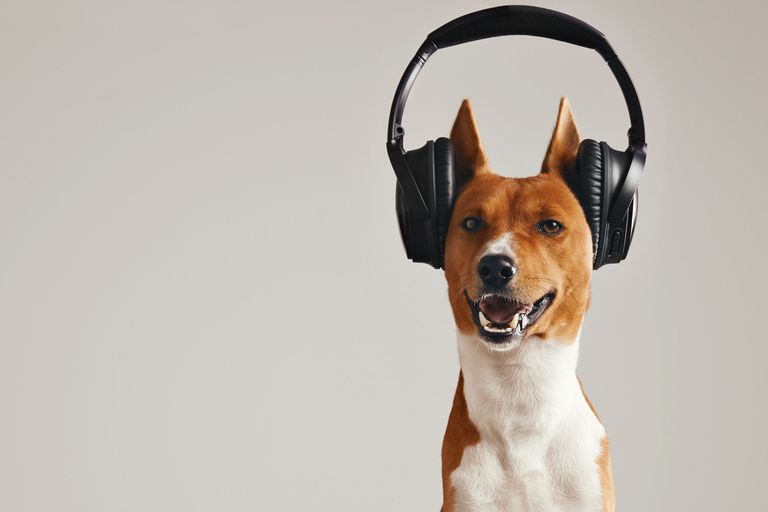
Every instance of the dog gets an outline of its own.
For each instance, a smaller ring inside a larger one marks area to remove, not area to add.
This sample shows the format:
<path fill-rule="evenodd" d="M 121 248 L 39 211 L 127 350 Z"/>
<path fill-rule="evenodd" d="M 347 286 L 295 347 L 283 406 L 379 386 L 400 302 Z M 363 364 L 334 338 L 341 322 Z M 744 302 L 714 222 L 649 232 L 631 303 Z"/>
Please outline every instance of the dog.
<path fill-rule="evenodd" d="M 575 374 L 582 323 L 589 304 L 592 267 L 592 242 L 584 211 L 565 182 L 575 163 L 580 138 L 568 100 L 562 97 L 555 126 L 539 175 L 523 178 L 505 178 L 491 171 L 483 150 L 470 102 L 463 100 L 450 135 L 454 150 L 456 175 L 462 186 L 451 217 L 445 244 L 445 272 L 450 302 L 458 332 L 460 375 L 442 446 L 443 512 L 560 511 L 615 511 L 615 499 L 607 434 Z"/>

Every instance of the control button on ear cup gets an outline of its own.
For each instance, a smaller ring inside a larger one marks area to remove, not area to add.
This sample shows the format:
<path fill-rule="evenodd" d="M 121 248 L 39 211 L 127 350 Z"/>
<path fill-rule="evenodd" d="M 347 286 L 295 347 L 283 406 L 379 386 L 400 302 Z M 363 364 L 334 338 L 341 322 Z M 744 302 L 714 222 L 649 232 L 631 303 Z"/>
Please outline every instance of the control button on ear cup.
<path fill-rule="evenodd" d="M 616 230 L 613 234 L 611 242 L 610 250 L 610 254 L 614 254 L 618 252 L 620 248 L 620 244 L 622 239 L 622 234 L 621 230 Z"/>
<path fill-rule="evenodd" d="M 566 176 L 567 182 L 579 201 L 585 214 L 592 235 L 593 247 L 593 253 L 595 260 L 596 269 L 599 264 L 600 246 L 603 227 L 604 193 L 603 159 L 601 147 L 597 141 L 590 139 L 585 139 L 580 144 L 577 154 L 575 172 L 572 176 Z"/>
<path fill-rule="evenodd" d="M 437 238 L 437 249 L 436 262 L 439 269 L 444 267 L 445 241 L 450 221 L 455 193 L 454 160 L 452 145 L 448 138 L 441 137 L 434 141 L 434 172 L 435 194 L 435 208 L 434 212 L 435 226 L 434 234 Z"/>

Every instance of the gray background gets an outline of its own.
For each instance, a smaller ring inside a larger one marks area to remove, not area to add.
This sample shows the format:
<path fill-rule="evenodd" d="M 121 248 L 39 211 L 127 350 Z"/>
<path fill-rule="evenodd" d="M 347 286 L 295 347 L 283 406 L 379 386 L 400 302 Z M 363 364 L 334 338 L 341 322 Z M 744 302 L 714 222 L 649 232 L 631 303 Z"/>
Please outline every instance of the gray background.
<path fill-rule="evenodd" d="M 456 16 L 494 3 L 446 1 L 419 2 L 60 1 L 0 1 L 0 511 L 186 511 L 251 510 L 437 511 L 440 503 L 439 449 L 457 373 L 454 329 L 441 273 L 405 261 L 393 211 L 394 178 L 384 152 L 385 119 L 399 74 L 427 32 Z M 595 274 L 593 303 L 584 329 L 579 373 L 611 436 L 619 510 L 765 510 L 766 407 L 765 260 L 766 35 L 764 2 L 546 2 L 539 3 L 581 17 L 605 32 L 635 79 L 646 115 L 649 150 L 638 229 L 628 261 Z M 523 176 L 538 171 L 561 95 L 569 96 L 582 134 L 621 146 L 628 123 L 618 88 L 596 53 L 534 38 L 505 38 L 445 50 L 432 59 L 414 90 L 405 118 L 410 148 L 447 133 L 462 97 L 471 98 L 491 163 L 502 174 Z"/>

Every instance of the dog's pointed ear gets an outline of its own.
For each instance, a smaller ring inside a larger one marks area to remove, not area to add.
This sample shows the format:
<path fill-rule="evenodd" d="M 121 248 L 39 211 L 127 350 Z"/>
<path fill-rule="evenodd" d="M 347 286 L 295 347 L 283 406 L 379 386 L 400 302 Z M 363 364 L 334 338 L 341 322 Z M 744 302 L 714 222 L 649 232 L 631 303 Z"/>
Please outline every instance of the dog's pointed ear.
<path fill-rule="evenodd" d="M 571 107 L 566 97 L 562 97 L 560 101 L 559 109 L 556 123 L 542 166 L 541 172 L 562 174 L 572 167 L 575 161 L 580 142 L 580 137 L 574 119 Z"/>
<path fill-rule="evenodd" d="M 477 175 L 488 173 L 486 156 L 482 148 L 472 108 L 469 100 L 464 99 L 458 112 L 451 131 L 450 138 L 453 148 L 455 163 L 455 172 L 460 186 L 468 182 Z"/>

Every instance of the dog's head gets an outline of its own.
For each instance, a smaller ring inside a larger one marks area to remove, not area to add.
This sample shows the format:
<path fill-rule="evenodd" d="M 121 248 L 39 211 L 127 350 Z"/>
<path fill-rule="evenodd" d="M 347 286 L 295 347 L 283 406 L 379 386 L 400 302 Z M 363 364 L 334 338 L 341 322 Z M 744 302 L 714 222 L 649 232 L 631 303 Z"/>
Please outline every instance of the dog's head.
<path fill-rule="evenodd" d="M 592 267 L 592 249 L 590 231 L 580 204 L 563 179 L 573 168 L 580 139 L 568 101 L 562 98 L 556 125 L 539 175 L 525 178 L 506 178 L 493 173 L 489 168 L 480 141 L 471 107 L 466 99 L 462 104 L 451 133 L 455 157 L 457 178 L 463 187 L 454 207 L 446 239 L 445 270 L 452 309 L 460 332 L 476 334 L 495 350 L 508 350 L 528 338 L 554 339 L 569 343 L 576 338 L 589 301 L 589 290 Z"/>

